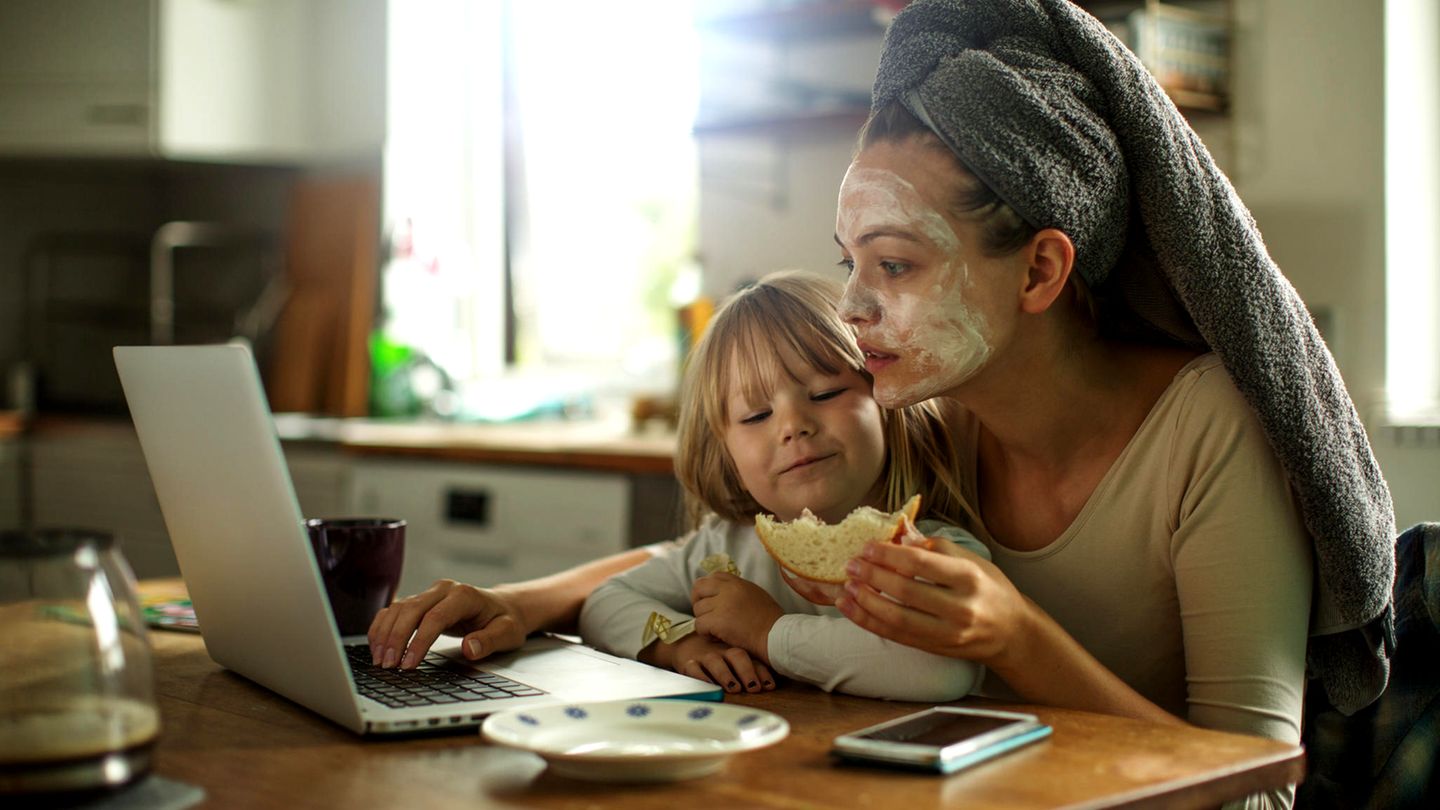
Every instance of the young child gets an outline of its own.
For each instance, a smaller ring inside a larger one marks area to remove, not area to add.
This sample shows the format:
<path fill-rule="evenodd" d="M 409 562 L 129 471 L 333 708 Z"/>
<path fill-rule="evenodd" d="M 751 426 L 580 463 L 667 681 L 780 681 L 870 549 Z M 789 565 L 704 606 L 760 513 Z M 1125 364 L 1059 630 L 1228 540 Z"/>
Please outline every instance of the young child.
<path fill-rule="evenodd" d="M 693 531 L 682 540 L 594 590 L 581 609 L 580 631 L 587 644 L 716 683 L 730 692 L 774 689 L 772 672 L 821 687 L 867 697 L 940 702 L 965 696 L 979 680 L 979 667 L 967 661 L 931 654 L 878 637 L 845 619 L 836 608 L 811 603 L 791 590 L 754 532 L 754 516 L 762 511 L 790 521 L 807 508 L 828 523 L 836 523 L 861 504 L 893 512 L 914 492 L 922 493 L 922 516 L 915 528 L 934 542 L 952 541 L 989 558 L 981 543 L 953 525 L 965 507 L 958 497 L 951 449 L 956 446 L 938 401 L 887 412 L 874 401 L 863 357 L 836 309 L 841 285 L 816 275 L 792 271 L 772 274 L 733 296 L 717 313 L 690 358 L 683 384 L 676 470 L 686 492 Z M 672 642 L 648 639 L 645 629 L 653 611 L 676 624 L 695 618 L 695 631 Z M 709 572 L 716 554 L 726 554 L 739 573 Z"/>

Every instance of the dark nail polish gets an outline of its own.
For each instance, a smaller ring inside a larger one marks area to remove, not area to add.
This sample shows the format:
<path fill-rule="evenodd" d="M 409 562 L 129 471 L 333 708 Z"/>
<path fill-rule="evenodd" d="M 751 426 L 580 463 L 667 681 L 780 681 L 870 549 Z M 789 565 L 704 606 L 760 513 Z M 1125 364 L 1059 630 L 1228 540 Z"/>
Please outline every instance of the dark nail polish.
<path fill-rule="evenodd" d="M 748 682 L 747 686 L 750 688 L 754 688 L 757 686 L 757 682 L 752 680 L 752 681 Z"/>

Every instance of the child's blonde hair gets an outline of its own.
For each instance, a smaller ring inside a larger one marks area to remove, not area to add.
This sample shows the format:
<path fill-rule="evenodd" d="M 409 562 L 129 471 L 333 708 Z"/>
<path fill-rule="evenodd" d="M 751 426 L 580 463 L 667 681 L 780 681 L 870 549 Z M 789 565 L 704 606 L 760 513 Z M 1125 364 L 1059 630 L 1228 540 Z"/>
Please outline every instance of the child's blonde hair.
<path fill-rule="evenodd" d="M 802 271 L 782 271 L 770 274 L 730 297 L 718 310 L 689 357 L 682 384 L 676 473 L 686 493 L 687 514 L 692 525 L 698 525 L 710 512 L 727 521 L 748 522 L 764 510 L 744 487 L 723 441 L 729 415 L 725 404 L 733 389 L 752 401 L 768 400 L 781 373 L 797 379 L 799 370 L 786 368 L 780 361 L 780 348 L 786 346 L 811 367 L 832 375 L 849 368 L 873 383 L 851 330 L 836 311 L 843 289 L 837 281 Z M 922 513 L 960 526 L 971 512 L 959 486 L 955 410 L 947 401 L 931 400 L 897 410 L 881 409 L 888 457 L 883 470 L 885 509 L 897 510 L 911 494 L 922 493 Z"/>

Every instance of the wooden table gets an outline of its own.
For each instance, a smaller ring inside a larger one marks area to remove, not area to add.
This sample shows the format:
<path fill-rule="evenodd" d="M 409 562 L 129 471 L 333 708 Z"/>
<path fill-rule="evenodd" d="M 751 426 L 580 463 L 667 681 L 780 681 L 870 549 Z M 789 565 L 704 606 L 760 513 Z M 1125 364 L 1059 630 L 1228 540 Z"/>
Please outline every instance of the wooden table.
<path fill-rule="evenodd" d="M 985 704 L 1032 711 L 1055 728 L 1050 739 L 948 777 L 835 765 L 827 755 L 831 740 L 838 734 L 915 710 L 919 705 L 832 695 L 803 685 L 787 684 L 771 694 L 726 697 L 726 701 L 774 711 L 791 723 L 791 736 L 775 746 L 735 756 L 721 774 L 668 785 L 611 785 L 573 781 L 547 773 L 537 756 L 483 743 L 474 731 L 448 736 L 366 741 L 211 662 L 198 635 L 169 631 L 151 633 L 156 659 L 158 699 L 164 721 L 156 768 L 165 777 L 202 786 L 208 795 L 203 808 L 547 808 L 778 808 L 993 808 L 1137 806 L 1212 807 L 1224 800 L 1301 780 L 1305 768 L 1302 749 L 1270 740 L 1066 710 Z"/>

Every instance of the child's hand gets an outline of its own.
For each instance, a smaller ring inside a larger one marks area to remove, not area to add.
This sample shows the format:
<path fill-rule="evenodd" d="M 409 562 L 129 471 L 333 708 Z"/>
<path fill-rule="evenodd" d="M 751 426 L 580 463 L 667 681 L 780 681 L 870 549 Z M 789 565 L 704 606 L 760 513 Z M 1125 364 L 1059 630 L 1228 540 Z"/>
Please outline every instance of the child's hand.
<path fill-rule="evenodd" d="M 768 635 L 774 623 L 784 613 L 779 605 L 764 589 L 753 583 L 728 573 L 719 572 L 697 579 L 692 587 L 691 596 L 696 631 L 743 649 L 761 661 L 768 662 Z"/>
<path fill-rule="evenodd" d="M 655 662 L 688 676 L 713 683 L 731 693 L 771 691 L 775 689 L 775 678 L 764 664 L 755 660 L 744 650 L 696 632 L 668 645 L 658 641 L 652 646 L 655 654 Z"/>

